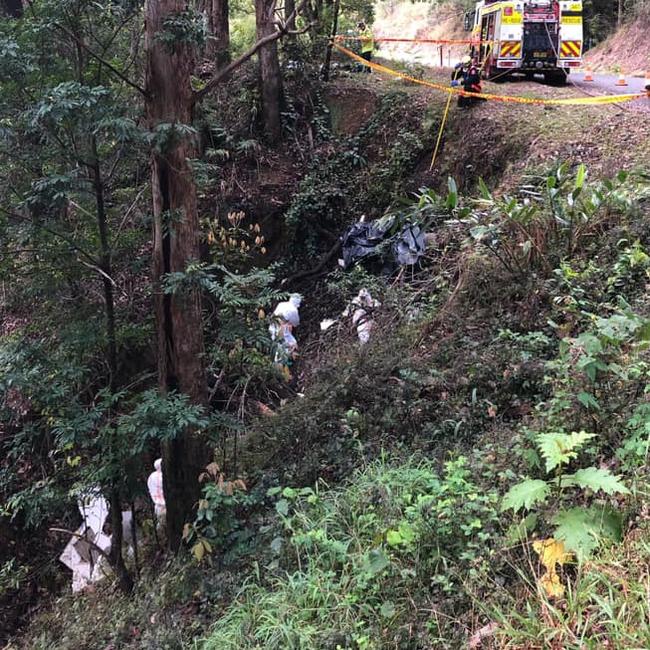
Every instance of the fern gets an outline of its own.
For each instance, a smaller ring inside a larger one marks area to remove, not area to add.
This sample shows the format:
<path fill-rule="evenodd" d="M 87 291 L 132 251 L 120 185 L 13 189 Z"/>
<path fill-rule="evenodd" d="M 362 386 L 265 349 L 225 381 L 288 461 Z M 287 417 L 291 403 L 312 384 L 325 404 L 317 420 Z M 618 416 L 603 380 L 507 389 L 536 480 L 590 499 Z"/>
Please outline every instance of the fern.
<path fill-rule="evenodd" d="M 544 502 L 547 498 L 550 491 L 550 488 L 547 482 L 542 480 L 529 479 L 513 486 L 504 497 L 503 501 L 502 510 L 512 509 L 516 513 L 522 508 L 529 510 L 536 504 Z"/>
<path fill-rule="evenodd" d="M 561 433 L 542 433 L 537 436 L 537 441 L 540 451 L 546 462 L 546 471 L 550 472 L 562 465 L 568 464 L 571 460 L 577 458 L 577 450 L 588 440 L 594 437 L 595 434 L 580 431 L 569 434 Z"/>
<path fill-rule="evenodd" d="M 577 470 L 575 474 L 562 476 L 564 486 L 572 485 L 590 489 L 595 492 L 602 491 L 608 494 L 629 494 L 628 488 L 621 482 L 620 478 L 612 474 L 609 470 L 593 467 Z"/>

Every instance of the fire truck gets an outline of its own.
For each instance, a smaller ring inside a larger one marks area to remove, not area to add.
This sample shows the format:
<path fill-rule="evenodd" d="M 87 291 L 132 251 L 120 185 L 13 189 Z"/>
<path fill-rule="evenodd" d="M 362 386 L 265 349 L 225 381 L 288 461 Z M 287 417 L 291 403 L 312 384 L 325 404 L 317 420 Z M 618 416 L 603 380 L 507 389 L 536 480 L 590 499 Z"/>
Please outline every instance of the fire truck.
<path fill-rule="evenodd" d="M 581 65 L 583 44 L 582 0 L 483 1 L 476 3 L 475 9 L 465 14 L 465 29 L 472 32 L 471 55 L 477 58 L 487 79 L 501 80 L 516 72 L 524 73 L 528 78 L 533 78 L 535 74 L 543 74 L 548 82 L 564 83 L 571 69 Z"/>

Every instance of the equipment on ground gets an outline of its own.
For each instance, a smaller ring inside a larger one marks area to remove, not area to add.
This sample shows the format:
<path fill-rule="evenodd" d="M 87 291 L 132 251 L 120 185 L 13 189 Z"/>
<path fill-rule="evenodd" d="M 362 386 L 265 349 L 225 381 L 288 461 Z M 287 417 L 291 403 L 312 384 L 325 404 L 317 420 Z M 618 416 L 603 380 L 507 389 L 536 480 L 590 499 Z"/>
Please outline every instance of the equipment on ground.
<path fill-rule="evenodd" d="M 488 1 L 482 0 L 476 4 L 475 9 L 465 15 L 465 30 L 472 30 L 472 38 L 475 42 L 471 47 L 472 56 L 476 57 L 484 72 L 484 77 L 488 79 L 503 79 L 511 73 L 521 72 L 531 79 L 537 73 L 542 73 L 547 81 L 564 83 L 571 69 L 581 66 L 583 46 L 582 0 L 568 0 Z"/>

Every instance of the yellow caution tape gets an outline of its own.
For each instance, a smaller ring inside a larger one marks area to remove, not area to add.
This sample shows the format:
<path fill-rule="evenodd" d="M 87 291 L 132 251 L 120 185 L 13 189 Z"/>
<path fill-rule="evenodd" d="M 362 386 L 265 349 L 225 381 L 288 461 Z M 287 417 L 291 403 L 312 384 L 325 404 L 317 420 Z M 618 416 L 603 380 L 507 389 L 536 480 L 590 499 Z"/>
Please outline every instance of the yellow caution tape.
<path fill-rule="evenodd" d="M 372 39 L 376 42 L 416 43 L 437 44 L 472 44 L 477 45 L 482 42 L 478 39 L 431 39 L 419 38 L 413 39 L 405 38 L 383 37 L 375 37 Z M 358 36 L 337 35 L 333 38 L 337 41 L 354 40 L 366 40 L 365 38 Z M 484 44 L 492 41 L 482 41 Z"/>
<path fill-rule="evenodd" d="M 380 72 L 407 80 L 411 82 L 449 93 L 455 93 L 462 96 L 473 97 L 489 100 L 524 104 L 547 105 L 596 105 L 622 103 L 647 97 L 647 92 L 615 95 L 607 95 L 595 97 L 582 97 L 558 99 L 532 98 L 513 96 L 497 95 L 486 93 L 475 93 L 433 82 L 416 78 L 374 62 L 365 59 L 337 43 L 333 43 L 333 46 L 344 54 L 360 63 Z"/>

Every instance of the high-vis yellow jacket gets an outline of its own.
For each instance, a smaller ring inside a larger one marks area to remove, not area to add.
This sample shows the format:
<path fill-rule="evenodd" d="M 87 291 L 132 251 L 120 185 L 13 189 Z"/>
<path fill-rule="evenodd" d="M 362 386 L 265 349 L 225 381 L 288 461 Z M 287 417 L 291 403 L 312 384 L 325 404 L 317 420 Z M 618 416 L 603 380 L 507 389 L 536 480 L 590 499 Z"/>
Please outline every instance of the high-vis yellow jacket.
<path fill-rule="evenodd" d="M 372 52 L 374 51 L 374 37 L 372 32 L 370 29 L 366 29 L 360 33 L 361 45 L 360 49 L 361 53 Z"/>

